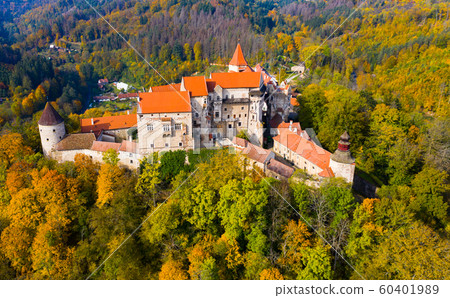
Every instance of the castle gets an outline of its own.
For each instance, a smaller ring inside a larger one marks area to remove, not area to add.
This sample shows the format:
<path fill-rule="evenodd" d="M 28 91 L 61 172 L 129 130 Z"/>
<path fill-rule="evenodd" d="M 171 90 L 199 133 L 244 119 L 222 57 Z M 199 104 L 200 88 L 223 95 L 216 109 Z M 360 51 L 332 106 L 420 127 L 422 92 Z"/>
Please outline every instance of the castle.
<path fill-rule="evenodd" d="M 326 151 L 308 139 L 307 133 L 299 128 L 296 132 L 285 129 L 292 106 L 291 87 L 283 82 L 280 84 L 259 64 L 253 68 L 249 66 L 238 43 L 226 73 L 211 73 L 210 77 L 200 76 L 183 77 L 180 83 L 151 87 L 148 92 L 139 93 L 137 113 L 125 115 L 85 119 L 81 119 L 81 133 L 73 134 L 66 134 L 64 121 L 51 104 L 47 104 L 38 123 L 44 155 L 60 162 L 73 161 L 76 154 L 81 153 L 85 154 L 95 161 L 102 162 L 103 153 L 109 149 L 113 149 L 118 152 L 120 165 L 135 169 L 139 166 L 139 160 L 155 152 L 181 149 L 185 150 L 214 147 L 226 143 L 238 149 L 246 149 L 237 145 L 236 135 L 244 131 L 253 146 L 262 146 L 264 142 L 264 130 L 268 129 L 272 136 L 274 128 L 278 135 L 274 139 L 274 152 L 300 168 L 304 168 L 297 161 L 300 154 L 298 149 L 283 142 L 295 138 L 303 139 L 320 149 L 313 150 L 314 155 L 321 155 Z M 325 158 L 318 166 L 312 160 L 307 170 L 322 177 L 340 176 L 352 183 L 354 170 L 354 162 L 348 150 L 348 138 L 343 137 L 339 146 L 342 153 L 335 153 L 333 158 L 325 153 Z M 265 161 L 277 172 L 289 176 L 293 172 L 272 158 Z M 268 168 L 264 162 L 259 165 Z M 316 166 L 322 170 L 317 173 Z"/>

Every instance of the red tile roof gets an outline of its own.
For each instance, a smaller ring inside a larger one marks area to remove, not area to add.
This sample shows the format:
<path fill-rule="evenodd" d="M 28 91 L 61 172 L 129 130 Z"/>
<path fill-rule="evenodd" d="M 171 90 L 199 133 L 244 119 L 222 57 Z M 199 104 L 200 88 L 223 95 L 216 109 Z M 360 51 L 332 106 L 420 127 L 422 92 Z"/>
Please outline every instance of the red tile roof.
<path fill-rule="evenodd" d="M 124 129 L 133 127 L 137 125 L 137 114 L 128 114 L 130 115 L 125 115 L 111 116 L 94 118 L 80 119 L 81 125 L 81 133 L 92 132 L 98 132 L 102 130 L 109 130 Z"/>
<path fill-rule="evenodd" d="M 186 91 L 189 91 L 191 96 L 193 97 L 200 96 L 206 96 L 208 95 L 208 91 L 205 77 L 203 76 L 194 76 L 190 77 L 183 77 L 182 80 L 182 84 Z"/>
<path fill-rule="evenodd" d="M 118 100 L 119 99 L 125 98 L 138 97 L 138 93 L 127 93 L 123 94 L 119 94 L 118 96 Z"/>
<path fill-rule="evenodd" d="M 327 168 L 329 165 L 331 153 L 317 145 L 313 142 L 306 139 L 295 133 L 290 131 L 286 129 L 281 130 L 279 135 L 273 138 L 275 142 L 276 141 L 280 143 L 301 156 L 307 160 L 311 162 L 323 170 Z"/>
<path fill-rule="evenodd" d="M 122 142 L 119 151 L 127 152 L 132 153 L 137 153 L 137 143 L 135 142 L 125 140 L 123 141 Z"/>
<path fill-rule="evenodd" d="M 335 176 L 331 168 L 330 167 L 326 167 L 323 171 L 318 174 L 319 176 L 324 177 L 333 177 Z"/>
<path fill-rule="evenodd" d="M 245 155 L 249 158 L 256 161 L 261 163 L 265 163 L 268 159 L 272 152 L 270 150 L 264 149 L 249 142 L 241 138 L 235 137 L 233 139 L 233 144 L 239 148 L 236 149 L 241 150 L 241 153 Z"/>
<path fill-rule="evenodd" d="M 240 72 L 236 73 L 211 73 L 211 79 L 215 81 L 217 85 L 219 85 L 223 88 L 256 88 L 260 87 L 262 82 L 261 73 L 257 72 Z"/>
<path fill-rule="evenodd" d="M 179 84 L 171 84 L 167 85 L 157 86 L 149 87 L 151 88 L 151 92 L 165 92 L 176 91 L 180 91 L 181 85 L 181 83 L 177 83 Z"/>
<path fill-rule="evenodd" d="M 110 149 L 114 149 L 117 153 L 118 152 L 121 145 L 120 143 L 107 142 L 99 141 L 94 141 L 91 148 L 89 149 L 96 151 L 105 152 Z"/>
<path fill-rule="evenodd" d="M 187 91 L 174 91 L 170 92 L 155 92 L 139 93 L 140 99 L 139 105 L 142 113 L 162 113 L 185 112 L 190 112 L 191 108 L 189 92 Z"/>
<path fill-rule="evenodd" d="M 248 64 L 244 57 L 240 44 L 238 43 L 233 56 L 229 64 L 232 65 L 240 66 L 244 66 L 248 65 Z"/>
<path fill-rule="evenodd" d="M 281 122 L 278 126 L 279 131 L 281 131 L 283 129 L 289 129 L 290 126 L 291 128 L 291 129 L 294 133 L 294 129 L 297 129 L 297 134 L 301 134 L 300 133 L 302 130 L 301 126 L 299 122 L 293 122 L 292 124 L 289 122 Z"/>
<path fill-rule="evenodd" d="M 280 162 L 275 159 L 271 159 L 267 165 L 267 168 L 272 171 L 279 174 L 284 177 L 288 178 L 292 176 L 294 172 L 294 168 L 290 166 L 284 164 Z"/>

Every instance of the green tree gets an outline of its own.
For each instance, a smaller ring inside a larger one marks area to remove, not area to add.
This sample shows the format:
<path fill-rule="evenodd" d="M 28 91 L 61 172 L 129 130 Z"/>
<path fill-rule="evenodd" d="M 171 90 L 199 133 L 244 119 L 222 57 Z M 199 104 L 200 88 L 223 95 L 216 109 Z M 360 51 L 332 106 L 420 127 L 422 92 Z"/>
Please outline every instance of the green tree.
<path fill-rule="evenodd" d="M 117 165 L 120 160 L 118 156 L 118 152 L 115 149 L 111 148 L 109 149 L 103 153 L 103 158 L 102 156 L 103 162 L 104 162 L 110 165 L 115 166 Z"/>
<path fill-rule="evenodd" d="M 153 204 L 156 205 L 156 201 L 155 194 L 157 193 L 159 184 L 163 181 L 159 178 L 160 174 L 159 170 L 161 165 L 159 162 L 151 163 L 148 161 L 146 161 L 141 164 L 143 164 L 143 168 L 140 173 L 138 181 L 136 185 L 136 192 L 147 197 L 153 197 Z"/>

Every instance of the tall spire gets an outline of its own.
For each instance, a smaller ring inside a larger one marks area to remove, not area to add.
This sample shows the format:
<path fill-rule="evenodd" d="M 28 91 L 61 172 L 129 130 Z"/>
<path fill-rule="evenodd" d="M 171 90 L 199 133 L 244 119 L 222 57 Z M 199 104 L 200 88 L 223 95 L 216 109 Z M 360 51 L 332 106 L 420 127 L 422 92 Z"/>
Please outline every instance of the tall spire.
<path fill-rule="evenodd" d="M 244 57 L 240 44 L 241 43 L 238 43 L 236 49 L 232 58 L 229 64 L 229 65 L 240 66 L 248 66 L 248 64 Z"/>
<path fill-rule="evenodd" d="M 341 136 L 339 141 L 337 150 L 331 155 L 331 159 L 335 161 L 340 163 L 351 164 L 355 162 L 355 160 L 351 154 L 349 147 L 350 147 L 350 143 L 349 141 L 350 137 L 347 131 L 345 131 Z"/>
<path fill-rule="evenodd" d="M 56 125 L 64 121 L 63 119 L 50 103 L 51 102 L 47 102 L 41 117 L 39 121 L 38 122 L 39 125 L 43 125 L 48 126 Z"/>

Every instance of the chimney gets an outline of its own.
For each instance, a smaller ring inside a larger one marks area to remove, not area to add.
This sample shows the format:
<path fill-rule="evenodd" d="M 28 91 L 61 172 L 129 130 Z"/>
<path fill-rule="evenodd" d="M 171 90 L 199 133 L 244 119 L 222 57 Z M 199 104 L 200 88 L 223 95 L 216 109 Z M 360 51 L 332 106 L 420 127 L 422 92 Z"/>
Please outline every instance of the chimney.
<path fill-rule="evenodd" d="M 91 125 L 94 125 L 94 120 L 95 119 L 91 118 Z"/>
<path fill-rule="evenodd" d="M 289 131 L 292 131 L 292 128 L 293 120 L 290 120 L 289 127 Z"/>
<path fill-rule="evenodd" d="M 127 110 L 127 115 L 131 114 L 130 113 L 130 110 Z"/>

